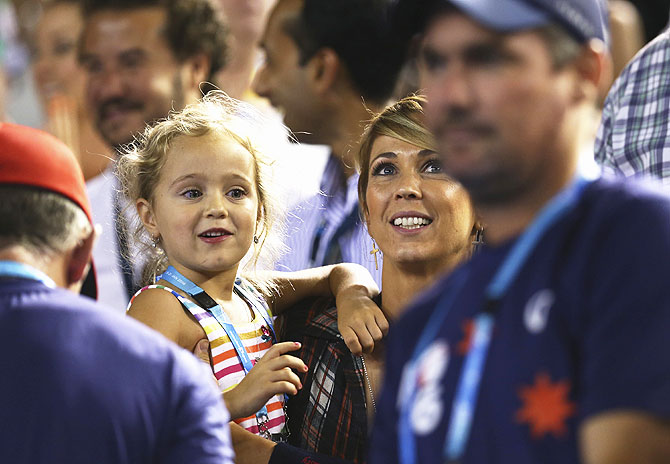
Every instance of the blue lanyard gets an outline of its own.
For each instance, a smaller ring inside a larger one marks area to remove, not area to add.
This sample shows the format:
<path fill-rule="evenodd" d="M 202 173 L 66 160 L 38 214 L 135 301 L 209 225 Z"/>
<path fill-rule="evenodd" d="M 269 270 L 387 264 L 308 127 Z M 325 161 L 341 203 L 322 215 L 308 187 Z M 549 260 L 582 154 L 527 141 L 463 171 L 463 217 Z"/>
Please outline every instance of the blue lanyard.
<path fill-rule="evenodd" d="M 497 307 L 537 244 L 548 229 L 576 205 L 588 181 L 578 178 L 568 187 L 555 196 L 542 210 L 517 241 L 485 290 L 485 310 L 475 317 L 472 344 L 462 368 L 453 402 L 445 441 L 444 454 L 444 462 L 456 462 L 462 458 L 470 433 L 476 405 L 477 396 L 492 335 Z M 414 464 L 416 456 L 415 438 L 410 426 L 410 406 L 414 403 L 416 395 L 416 361 L 437 336 L 447 315 L 453 306 L 458 290 L 447 293 L 437 306 L 420 337 L 409 365 L 415 367 L 405 375 L 400 390 L 409 400 L 400 405 L 399 438 L 399 451 L 403 464 Z M 455 289 L 462 288 L 467 276 L 464 272 L 454 286 Z"/>
<path fill-rule="evenodd" d="M 162 279 L 170 283 L 186 293 L 191 297 L 202 307 L 211 313 L 223 328 L 230 340 L 245 371 L 245 375 L 252 369 L 253 365 L 240 337 L 228 315 L 223 310 L 220 305 L 216 302 L 201 288 L 184 276 L 172 266 L 169 266 L 164 273 L 156 278 L 157 281 Z M 276 343 L 277 340 L 271 319 L 265 308 L 259 308 L 262 315 L 271 332 L 273 338 Z M 265 405 L 256 413 L 257 421 L 265 423 L 268 419 L 268 413 Z M 247 301 L 252 301 L 248 297 Z"/>
<path fill-rule="evenodd" d="M 41 271 L 29 265 L 12 261 L 0 261 L 0 277 L 13 277 L 38 281 L 50 288 L 55 288 L 56 286 L 55 282 L 47 275 Z"/>

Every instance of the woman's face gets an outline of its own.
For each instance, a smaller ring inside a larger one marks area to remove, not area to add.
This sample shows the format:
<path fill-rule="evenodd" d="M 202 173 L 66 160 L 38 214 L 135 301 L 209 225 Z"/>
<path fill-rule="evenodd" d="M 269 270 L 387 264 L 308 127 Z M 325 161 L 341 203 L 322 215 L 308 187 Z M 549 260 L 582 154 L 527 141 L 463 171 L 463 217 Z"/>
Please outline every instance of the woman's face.
<path fill-rule="evenodd" d="M 383 253 L 385 264 L 407 265 L 424 263 L 431 266 L 452 263 L 454 259 L 469 251 L 475 215 L 468 195 L 462 186 L 448 177 L 442 170 L 440 160 L 436 153 L 388 136 L 378 136 L 373 143 L 369 160 L 369 175 L 366 193 L 368 209 L 366 215 L 369 231 Z"/>
<path fill-rule="evenodd" d="M 53 97 L 57 95 L 63 95 L 80 101 L 83 95 L 84 75 L 77 62 L 77 42 L 83 26 L 80 10 L 75 3 L 60 3 L 46 9 L 36 29 L 35 46 L 35 55 L 33 65 L 33 71 L 39 94 L 45 104 Z"/>

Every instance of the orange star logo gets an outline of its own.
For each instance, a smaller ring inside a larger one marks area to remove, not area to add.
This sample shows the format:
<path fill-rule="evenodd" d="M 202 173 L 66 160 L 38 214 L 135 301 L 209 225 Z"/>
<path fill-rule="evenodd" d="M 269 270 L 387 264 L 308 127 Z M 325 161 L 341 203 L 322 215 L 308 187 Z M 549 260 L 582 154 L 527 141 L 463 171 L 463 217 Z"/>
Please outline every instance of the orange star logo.
<path fill-rule="evenodd" d="M 474 322 L 472 318 L 468 318 L 462 322 L 461 326 L 463 333 L 463 337 L 457 346 L 456 350 L 459 355 L 465 356 L 471 348 L 474 331 Z"/>
<path fill-rule="evenodd" d="M 576 405 L 568 400 L 568 395 L 570 388 L 570 382 L 566 380 L 553 383 L 547 373 L 537 373 L 534 385 L 520 388 L 519 395 L 523 404 L 517 412 L 516 418 L 519 422 L 529 424 L 532 438 L 541 438 L 547 434 L 552 433 L 557 437 L 563 437 L 566 432 L 566 420 L 576 412 Z"/>

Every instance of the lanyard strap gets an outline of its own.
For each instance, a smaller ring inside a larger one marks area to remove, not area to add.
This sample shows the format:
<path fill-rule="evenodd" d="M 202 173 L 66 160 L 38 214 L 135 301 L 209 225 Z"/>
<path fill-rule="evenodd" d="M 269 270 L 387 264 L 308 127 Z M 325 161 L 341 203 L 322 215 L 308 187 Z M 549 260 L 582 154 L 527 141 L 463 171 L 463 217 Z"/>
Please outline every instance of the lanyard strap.
<path fill-rule="evenodd" d="M 473 342 L 464 362 L 453 402 L 444 448 L 444 458 L 446 462 L 456 462 L 463 456 L 472 425 L 478 393 L 491 340 L 495 319 L 495 313 L 502 299 L 526 262 L 531 253 L 544 235 L 555 223 L 576 205 L 584 189 L 590 182 L 578 177 L 572 184 L 554 197 L 540 212 L 536 218 L 520 237 L 510 251 L 485 290 L 485 310 L 474 318 Z M 409 427 L 409 405 L 413 403 L 414 394 L 410 394 L 411 401 L 401 405 L 401 416 L 400 427 L 402 431 L 400 449 L 404 463 L 414 463 L 415 454 L 414 436 Z M 440 327 L 453 306 L 454 300 L 453 294 L 459 292 L 451 292 L 436 307 L 427 327 Z M 412 358 L 413 364 L 423 351 L 437 335 L 437 329 L 433 328 L 422 333 Z M 417 377 L 411 374 L 410 379 L 414 385 Z"/>
<path fill-rule="evenodd" d="M 211 313 L 223 328 L 234 347 L 237 355 L 244 369 L 246 375 L 252 369 L 253 365 L 238 333 L 229 317 L 218 303 L 217 303 L 201 288 L 184 276 L 172 266 L 169 266 L 163 274 L 157 277 L 157 281 L 162 279 L 170 283 L 186 293 L 192 298 L 202 307 Z M 256 414 L 259 424 L 268 422 L 268 412 L 265 404 Z M 268 313 L 262 308 L 256 308 L 261 309 L 261 313 L 272 334 L 274 340 L 277 341 L 271 319 Z"/>
<path fill-rule="evenodd" d="M 50 288 L 55 288 L 56 286 L 55 282 L 47 275 L 43 272 L 33 267 L 26 264 L 13 261 L 0 261 L 0 277 L 10 277 L 33 280 L 38 281 Z"/>

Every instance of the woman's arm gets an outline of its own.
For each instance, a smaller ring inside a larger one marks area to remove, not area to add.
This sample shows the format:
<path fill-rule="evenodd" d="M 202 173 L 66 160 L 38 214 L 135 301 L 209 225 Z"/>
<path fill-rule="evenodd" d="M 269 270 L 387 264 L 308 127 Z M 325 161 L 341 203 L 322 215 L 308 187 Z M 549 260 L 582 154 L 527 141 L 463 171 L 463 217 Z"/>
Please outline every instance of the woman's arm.
<path fill-rule="evenodd" d="M 362 266 L 352 263 L 343 263 L 288 273 L 278 272 L 268 272 L 263 276 L 274 280 L 278 293 L 266 299 L 271 302 L 273 313 L 280 314 L 306 297 L 321 296 L 335 296 L 338 313 L 338 326 L 345 342 L 353 354 L 371 352 L 376 342 L 382 339 L 388 330 L 388 323 L 381 310 L 372 300 L 379 292 L 377 285 L 368 271 Z"/>

